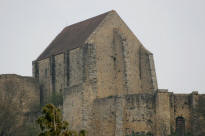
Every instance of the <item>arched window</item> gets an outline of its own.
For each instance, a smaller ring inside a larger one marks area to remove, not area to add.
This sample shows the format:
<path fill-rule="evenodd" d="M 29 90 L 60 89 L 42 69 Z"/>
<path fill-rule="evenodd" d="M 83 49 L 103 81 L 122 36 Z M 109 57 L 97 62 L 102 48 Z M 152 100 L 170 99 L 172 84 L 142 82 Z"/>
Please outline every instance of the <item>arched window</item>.
<path fill-rule="evenodd" d="M 181 117 L 177 117 L 176 120 L 176 136 L 185 136 L 185 119 L 184 118 L 180 116 Z"/>

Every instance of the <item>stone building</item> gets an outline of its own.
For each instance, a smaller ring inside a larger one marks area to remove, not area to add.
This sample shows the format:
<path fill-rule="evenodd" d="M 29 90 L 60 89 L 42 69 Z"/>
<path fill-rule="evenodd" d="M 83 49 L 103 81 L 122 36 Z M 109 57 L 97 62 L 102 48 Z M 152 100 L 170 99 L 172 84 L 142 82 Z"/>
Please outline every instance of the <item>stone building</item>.
<path fill-rule="evenodd" d="M 49 97 L 58 93 L 62 94 L 63 98 L 63 108 L 64 118 L 70 122 L 72 128 L 77 129 L 86 129 L 90 136 L 120 136 L 146 133 L 150 133 L 156 136 L 162 136 L 176 131 L 181 136 L 188 132 L 193 133 L 199 128 L 199 120 L 203 120 L 204 117 L 196 115 L 198 103 L 199 99 L 205 99 L 205 95 L 200 95 L 196 92 L 189 94 L 174 94 L 166 90 L 158 89 L 154 63 L 153 54 L 144 47 L 132 32 L 115 11 L 111 11 L 100 15 L 72 25 L 67 27 L 58 35 L 38 58 L 33 63 L 33 76 L 38 80 L 44 91 L 42 92 L 45 104 Z"/>
<path fill-rule="evenodd" d="M 157 81 L 153 57 L 153 54 L 144 47 L 115 11 L 110 11 L 100 15 L 66 27 L 51 43 L 33 63 L 33 77 L 39 82 L 40 90 L 40 98 L 41 104 L 49 103 L 52 96 L 62 96 L 62 107 L 65 120 L 69 121 L 71 128 L 76 129 L 86 129 L 89 136 L 123 136 L 147 134 L 151 134 L 155 136 L 164 136 L 176 132 L 178 136 L 183 136 L 189 132 L 197 136 L 202 136 L 205 128 L 203 124 L 204 118 L 198 109 L 203 109 L 204 104 L 200 104 L 205 100 L 205 96 L 196 92 L 189 94 L 175 94 L 163 89 L 158 89 Z"/>

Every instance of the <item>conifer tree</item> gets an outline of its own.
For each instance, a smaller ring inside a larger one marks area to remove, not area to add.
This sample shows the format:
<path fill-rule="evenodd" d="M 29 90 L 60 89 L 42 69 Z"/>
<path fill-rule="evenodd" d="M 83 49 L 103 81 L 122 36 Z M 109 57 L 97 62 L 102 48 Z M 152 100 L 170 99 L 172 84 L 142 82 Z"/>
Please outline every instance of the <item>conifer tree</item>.
<path fill-rule="evenodd" d="M 42 115 L 37 119 L 37 123 L 40 125 L 41 133 L 40 132 L 39 136 L 85 136 L 86 134 L 87 133 L 83 130 L 82 130 L 78 133 L 75 131 L 71 130 L 68 128 L 69 126 L 68 122 L 63 120 L 62 114 L 59 108 L 57 108 L 52 104 L 47 104 L 47 105 L 43 107 L 42 111 Z"/>

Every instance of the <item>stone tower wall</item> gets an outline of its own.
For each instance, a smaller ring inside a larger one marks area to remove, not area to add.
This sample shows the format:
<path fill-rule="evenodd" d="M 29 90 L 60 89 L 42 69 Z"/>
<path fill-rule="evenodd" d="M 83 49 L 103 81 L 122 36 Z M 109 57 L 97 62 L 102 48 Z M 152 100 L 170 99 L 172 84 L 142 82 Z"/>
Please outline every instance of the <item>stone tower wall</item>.
<path fill-rule="evenodd" d="M 194 92 L 190 94 L 175 94 L 168 92 L 164 90 L 159 90 L 156 95 L 156 104 L 155 102 L 156 108 L 156 115 L 155 119 L 156 129 L 155 134 L 156 132 L 157 136 L 162 136 L 164 132 L 165 129 L 167 133 L 167 134 L 174 133 L 176 130 L 176 120 L 178 117 L 182 117 L 184 119 L 185 123 L 185 134 L 192 134 L 195 136 L 199 136 L 203 134 L 204 134 L 205 120 L 204 116 L 202 115 L 203 111 L 205 111 L 202 105 L 204 105 L 205 103 L 205 97 L 204 95 L 200 95 L 196 92 Z"/>
<path fill-rule="evenodd" d="M 69 52 L 69 58 L 70 62 L 69 73 L 70 73 L 69 84 L 65 90 L 64 93 L 64 102 L 63 107 L 64 115 L 65 119 L 71 122 L 70 124 L 73 129 L 78 129 L 83 128 L 90 131 L 92 127 L 91 123 L 92 117 L 92 107 L 94 99 L 96 99 L 97 90 L 96 83 L 97 76 L 96 75 L 96 50 L 95 45 L 94 45 L 87 44 L 82 47 L 76 49 Z"/>
<path fill-rule="evenodd" d="M 142 45 L 139 41 L 126 25 L 114 11 L 108 15 L 106 17 L 97 28 L 95 32 L 93 32 L 86 42 L 92 44 L 96 45 L 97 75 L 97 84 L 98 92 L 97 97 L 101 98 L 113 95 L 119 95 L 141 93 L 146 91 L 151 93 L 153 89 L 157 89 L 156 77 L 152 55 L 152 54 L 143 47 L 141 50 Z M 146 69 L 145 67 L 140 67 L 146 65 Z"/>
<path fill-rule="evenodd" d="M 113 12 L 106 16 L 106 17 L 97 28 L 90 36 L 83 46 L 51 57 L 43 60 L 33 62 L 33 74 L 35 78 L 39 80 L 41 87 L 43 91 L 42 96 L 44 103 L 48 102 L 50 98 L 53 94 L 62 92 L 63 96 L 63 106 L 64 118 L 70 122 L 72 128 L 76 129 L 81 128 L 85 128 L 90 131 L 98 124 L 93 123 L 92 117 L 96 110 L 93 101 L 100 98 L 108 98 L 111 96 L 121 96 L 113 102 L 116 107 L 115 112 L 115 122 L 114 124 L 108 121 L 108 124 L 112 124 L 115 128 L 113 133 L 120 135 L 131 133 L 132 131 L 138 133 L 142 129 L 145 133 L 154 129 L 149 126 L 153 121 L 152 113 L 153 111 L 152 99 L 148 100 L 149 95 L 152 95 L 153 91 L 157 89 L 156 77 L 152 55 L 149 51 L 145 49 L 135 36 L 115 12 Z M 127 96 L 128 98 L 122 97 L 128 94 L 140 94 L 143 93 L 149 93 L 151 94 L 136 96 Z M 134 117 L 138 110 L 142 111 L 139 116 Z M 96 120 L 100 120 L 101 117 L 96 115 Z M 139 130 L 136 123 L 140 124 Z M 127 108 L 122 105 L 128 104 Z M 147 111 L 146 107 L 151 107 Z M 130 119 L 128 114 L 132 115 Z M 144 101 L 148 101 L 147 105 Z M 139 96 L 139 103 L 137 100 Z M 129 127 L 133 129 L 128 130 Z M 125 122 L 124 120 L 129 120 Z"/>
<path fill-rule="evenodd" d="M 120 95 L 140 93 L 151 93 L 157 89 L 156 75 L 155 71 L 154 66 L 152 55 L 149 51 L 145 49 L 135 36 L 126 25 L 115 12 L 112 12 L 108 15 L 107 15 L 94 32 L 90 36 L 82 47 L 65 52 L 49 58 L 38 61 L 33 62 L 33 76 L 39 80 L 42 90 L 44 90 L 43 94 L 45 103 L 49 101 L 49 97 L 56 93 L 62 92 L 66 88 L 72 87 L 74 85 L 85 82 L 86 75 L 92 76 L 93 71 L 89 70 L 91 67 L 85 69 L 86 61 L 86 50 L 84 46 L 93 45 L 96 49 L 95 51 L 96 57 L 90 61 L 95 61 L 95 70 L 97 78 L 96 79 L 97 97 L 101 98 L 114 95 Z"/>
<path fill-rule="evenodd" d="M 145 93 L 149 93 L 153 91 L 154 90 L 156 91 L 158 88 L 156 76 L 155 67 L 154 62 L 153 55 L 142 46 L 141 47 L 139 51 L 140 58 L 139 59 L 140 62 L 139 63 L 140 78 L 141 82 L 141 86 L 142 90 L 146 90 Z"/>
<path fill-rule="evenodd" d="M 158 93 L 157 91 L 155 98 L 156 96 L 156 101 L 155 103 L 156 107 L 155 111 L 156 109 L 155 124 L 156 124 L 155 127 L 156 127 L 155 130 L 155 135 L 160 136 L 166 135 L 170 134 L 170 102 L 168 90 L 158 90 Z"/>
<path fill-rule="evenodd" d="M 192 102 L 191 95 L 189 94 L 170 94 L 170 106 L 171 112 L 170 110 L 171 120 L 171 127 L 172 131 L 175 131 L 176 129 L 176 118 L 179 117 L 183 117 L 185 120 L 185 132 L 191 132 L 191 114 L 192 108 L 192 104 L 191 100 Z"/>

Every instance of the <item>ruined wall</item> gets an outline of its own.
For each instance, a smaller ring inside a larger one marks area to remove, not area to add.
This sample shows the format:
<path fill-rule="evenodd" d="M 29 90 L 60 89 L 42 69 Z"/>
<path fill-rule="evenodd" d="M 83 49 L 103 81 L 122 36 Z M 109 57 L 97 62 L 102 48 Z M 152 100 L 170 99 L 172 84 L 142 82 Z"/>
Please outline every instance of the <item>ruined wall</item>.
<path fill-rule="evenodd" d="M 1 118 L 3 113 L 7 111 L 6 115 L 8 115 L 0 122 L 2 123 L 6 120 L 8 120 L 7 118 L 15 116 L 14 120 L 18 120 L 16 124 L 9 124 L 12 125 L 5 129 L 8 129 L 12 127 L 20 128 L 23 124 L 27 123 L 30 121 L 35 121 L 31 119 L 33 119 L 35 114 L 40 111 L 40 90 L 39 85 L 35 79 L 30 77 L 25 77 L 17 75 L 11 74 L 7 74 L 3 75 L 0 75 L 0 106 L 2 111 L 1 112 Z M 12 116 L 11 116 L 12 114 L 17 114 Z M 4 106 L 6 106 L 5 108 L 4 110 Z"/>
<path fill-rule="evenodd" d="M 200 95 L 194 92 L 190 94 L 174 94 L 167 91 L 169 90 L 164 90 L 160 89 L 155 93 L 152 94 L 148 93 L 137 94 L 133 94 L 122 96 L 111 96 L 104 98 L 99 98 L 95 99 L 93 107 L 93 114 L 92 125 L 93 129 L 89 132 L 92 132 L 92 135 L 113 136 L 126 136 L 146 134 L 152 134 L 156 136 L 162 136 L 171 134 L 176 132 L 176 117 L 183 117 L 185 121 L 185 135 L 191 134 L 195 136 L 199 136 L 204 135 L 205 119 L 204 111 L 205 111 L 204 105 L 205 103 L 205 95 Z"/>
<path fill-rule="evenodd" d="M 65 120 L 69 121 L 70 127 L 77 130 L 84 129 L 88 131 L 89 132 L 89 136 L 93 136 L 91 134 L 93 127 L 93 126 L 91 123 L 93 116 L 92 114 L 93 102 L 96 97 L 95 93 L 93 92 L 95 91 L 93 87 L 90 85 L 86 83 L 82 83 L 82 84 L 75 85 L 71 87 L 65 89 L 64 94 L 63 111 L 63 115 L 65 119 Z"/>
<path fill-rule="evenodd" d="M 93 130 L 92 135 L 107 136 L 115 136 L 115 132 L 116 116 L 115 118 L 116 112 L 116 102 L 115 104 L 116 98 L 114 97 L 111 97 L 107 98 L 97 99 L 94 101 L 93 112 Z"/>
<path fill-rule="evenodd" d="M 192 131 L 191 125 L 192 117 L 192 98 L 190 94 L 174 94 L 167 91 L 169 90 L 158 90 L 158 92 L 156 94 L 156 116 L 155 120 L 156 128 L 156 135 L 163 136 L 161 135 L 175 133 L 176 131 L 176 119 L 179 117 L 181 117 L 185 119 L 185 133 L 191 133 Z"/>
<path fill-rule="evenodd" d="M 133 94 L 135 95 L 130 95 L 126 96 L 125 121 L 124 125 L 125 133 L 126 135 L 130 135 L 133 133 L 137 134 L 141 134 L 143 133 L 145 134 L 149 132 L 153 134 L 153 133 L 155 129 L 154 119 L 155 115 L 155 98 L 153 94 Z"/>
<path fill-rule="evenodd" d="M 92 135 L 109 136 L 127 136 L 135 134 L 136 135 L 151 133 L 155 130 L 154 117 L 155 117 L 154 110 L 154 101 L 155 103 L 154 95 L 150 94 L 135 94 L 131 95 L 128 95 L 119 97 L 117 96 L 112 96 L 105 98 L 96 99 L 94 102 L 93 111 L 93 130 Z"/>
<path fill-rule="evenodd" d="M 176 129 L 176 118 L 179 117 L 183 117 L 185 120 L 185 132 L 188 133 L 186 132 L 191 132 L 191 118 L 192 110 L 191 95 L 189 94 L 175 94 L 173 95 L 174 94 L 170 95 L 170 99 L 173 101 L 170 102 L 171 106 L 170 104 L 171 112 L 170 110 L 171 118 L 171 127 L 172 131 L 175 131 Z"/>
<path fill-rule="evenodd" d="M 166 90 L 158 90 L 156 94 L 156 101 L 155 103 L 156 107 L 156 111 L 155 124 L 156 128 L 155 132 L 157 136 L 161 136 L 165 134 L 168 134 L 177 132 L 177 122 L 176 122 L 179 117 L 184 119 L 185 123 L 184 129 L 185 135 L 191 134 L 195 136 L 199 136 L 204 134 L 204 130 L 205 124 L 205 116 L 202 114 L 205 108 L 203 108 L 205 103 L 205 97 L 204 95 L 200 95 L 196 92 L 192 92 L 191 94 L 177 94 L 171 93 Z M 183 129 L 182 127 L 181 130 Z"/>
<path fill-rule="evenodd" d="M 204 132 L 205 128 L 205 107 L 204 109 L 205 101 L 205 95 L 203 94 L 199 94 L 197 93 L 199 92 L 195 91 L 190 94 L 189 93 L 190 109 L 190 130 L 186 131 L 188 132 L 192 131 L 190 132 L 194 135 L 192 136 L 200 136 L 205 135 L 205 130 Z"/>
<path fill-rule="evenodd" d="M 22 104 L 22 111 L 25 112 L 29 112 L 31 107 L 35 104 L 39 106 L 40 101 L 39 94 L 39 85 L 37 81 L 35 81 L 35 79 L 31 77 L 24 77 L 12 74 L 7 74 L 3 75 L 0 75 L 0 91 L 3 96 L 7 95 L 7 93 L 14 93 L 13 95 L 15 96 L 12 101 L 15 101 L 16 104 Z"/>
<path fill-rule="evenodd" d="M 199 123 L 198 124 L 198 128 L 197 128 L 200 133 L 198 133 L 198 135 L 201 134 L 201 135 L 205 135 L 205 94 L 201 94 L 197 96 L 199 97 L 198 98 L 197 111 L 196 109 L 197 113 L 196 115 L 197 115 L 196 119 L 197 118 Z"/>
<path fill-rule="evenodd" d="M 160 136 L 167 135 L 171 133 L 170 130 L 170 102 L 168 90 L 158 90 L 156 94 L 156 103 L 155 101 L 156 109 L 155 126 L 156 128 L 155 135 Z"/>

